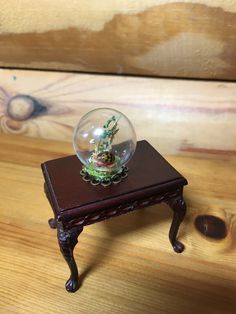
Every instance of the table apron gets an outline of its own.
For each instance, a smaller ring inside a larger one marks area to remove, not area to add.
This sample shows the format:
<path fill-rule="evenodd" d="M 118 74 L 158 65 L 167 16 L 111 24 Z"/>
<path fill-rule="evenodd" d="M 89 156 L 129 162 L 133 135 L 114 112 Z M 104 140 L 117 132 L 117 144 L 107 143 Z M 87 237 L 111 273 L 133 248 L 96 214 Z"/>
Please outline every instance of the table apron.
<path fill-rule="evenodd" d="M 63 224 L 62 225 L 64 230 L 79 226 L 83 227 L 84 226 L 108 219 L 134 211 L 143 208 L 159 203 L 163 202 L 167 202 L 170 200 L 182 195 L 183 191 L 183 188 L 180 188 L 164 193 L 157 194 L 144 198 L 137 200 L 124 203 L 114 207 L 105 209 L 101 209 L 92 213 L 87 214 L 83 216 L 76 217 L 72 219 L 63 221 L 63 219 L 59 221 Z"/>

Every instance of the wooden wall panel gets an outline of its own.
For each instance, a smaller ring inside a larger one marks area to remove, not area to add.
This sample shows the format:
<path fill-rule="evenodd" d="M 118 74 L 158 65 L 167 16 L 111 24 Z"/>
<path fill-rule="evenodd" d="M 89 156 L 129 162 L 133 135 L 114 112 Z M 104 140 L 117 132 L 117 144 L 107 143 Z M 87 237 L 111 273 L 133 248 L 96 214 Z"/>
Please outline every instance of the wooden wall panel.
<path fill-rule="evenodd" d="M 52 1 L 44 0 L 36 2 L 29 0 L 0 0 L 0 67 L 16 67 L 93 72 L 114 73 L 178 77 L 189 77 L 236 80 L 236 60 L 235 56 L 236 42 L 236 2 L 231 0 L 184 0 L 180 1 L 170 0 L 105 0 L 101 1 L 73 0 L 69 1 L 63 0 Z"/>
<path fill-rule="evenodd" d="M 8 70 L 0 70 L 0 132 L 28 135 L 30 136 L 71 141 L 73 129 L 81 117 L 90 110 L 101 107 L 110 107 L 121 111 L 131 119 L 135 127 L 139 139 L 147 139 L 162 153 L 208 153 L 216 155 L 236 155 L 236 83 L 210 82 L 127 77 L 34 71 Z"/>

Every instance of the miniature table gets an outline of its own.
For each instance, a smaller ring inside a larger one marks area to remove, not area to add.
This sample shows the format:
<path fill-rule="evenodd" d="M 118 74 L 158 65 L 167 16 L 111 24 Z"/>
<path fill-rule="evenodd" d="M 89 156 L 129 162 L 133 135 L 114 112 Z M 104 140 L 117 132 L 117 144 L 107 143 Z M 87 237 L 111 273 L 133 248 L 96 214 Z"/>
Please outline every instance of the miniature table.
<path fill-rule="evenodd" d="M 49 220 L 49 224 L 51 228 L 57 228 L 58 240 L 61 252 L 65 259 L 70 269 L 71 274 L 66 283 L 66 290 L 70 292 L 75 292 L 79 287 L 79 279 L 77 267 L 73 254 L 74 247 L 77 243 L 77 238 L 82 231 L 84 226 L 91 224 L 120 215 L 161 202 L 167 203 L 172 209 L 174 213 L 172 222 L 169 233 L 169 238 L 175 252 L 180 253 L 184 250 L 184 245 L 176 239 L 179 227 L 185 215 L 186 207 L 183 197 L 183 187 L 187 184 L 187 180 L 176 171 L 147 141 L 139 141 L 134 155 L 128 165 L 129 171 L 128 177 L 118 184 L 113 184 L 107 187 L 100 186 L 94 186 L 87 182 L 83 181 L 80 173 L 82 165 L 76 156 L 70 156 L 48 161 L 42 164 L 42 169 L 45 180 L 45 192 L 53 210 L 55 217 Z"/>

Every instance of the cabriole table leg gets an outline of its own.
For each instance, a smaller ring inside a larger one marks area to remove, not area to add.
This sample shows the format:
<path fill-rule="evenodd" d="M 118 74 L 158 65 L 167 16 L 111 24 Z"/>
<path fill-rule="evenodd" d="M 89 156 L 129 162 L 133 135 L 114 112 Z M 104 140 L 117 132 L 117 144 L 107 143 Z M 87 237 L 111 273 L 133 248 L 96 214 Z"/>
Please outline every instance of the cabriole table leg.
<path fill-rule="evenodd" d="M 79 279 L 77 266 L 74 257 L 73 252 L 74 248 L 78 242 L 77 238 L 83 230 L 83 227 L 75 227 L 69 230 L 64 230 L 61 223 L 58 223 L 57 227 L 58 235 L 58 241 L 60 248 L 61 252 L 69 267 L 71 272 L 70 276 L 65 285 L 66 290 L 69 292 L 75 292 L 79 287 Z"/>
<path fill-rule="evenodd" d="M 173 211 L 173 217 L 172 222 L 169 233 L 169 239 L 175 252 L 179 253 L 183 252 L 184 248 L 184 244 L 179 241 L 176 239 L 179 228 L 179 227 L 185 216 L 186 212 L 186 204 L 181 193 L 177 196 L 166 201 L 166 202 L 170 207 Z"/>

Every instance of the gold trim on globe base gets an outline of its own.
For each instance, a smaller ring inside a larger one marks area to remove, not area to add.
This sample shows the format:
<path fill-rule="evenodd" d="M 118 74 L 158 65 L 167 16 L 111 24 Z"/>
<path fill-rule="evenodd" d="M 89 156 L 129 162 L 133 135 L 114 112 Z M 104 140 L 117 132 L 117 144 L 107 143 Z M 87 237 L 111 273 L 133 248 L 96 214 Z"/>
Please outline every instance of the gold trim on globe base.
<path fill-rule="evenodd" d="M 112 184 L 118 184 L 128 176 L 128 169 L 126 166 L 122 166 L 121 170 L 117 173 L 110 177 L 107 177 L 102 179 L 98 177 L 92 176 L 86 171 L 86 167 L 82 167 L 84 168 L 80 171 L 82 178 L 85 182 L 89 182 L 92 186 L 101 185 L 105 187 L 109 186 Z"/>

